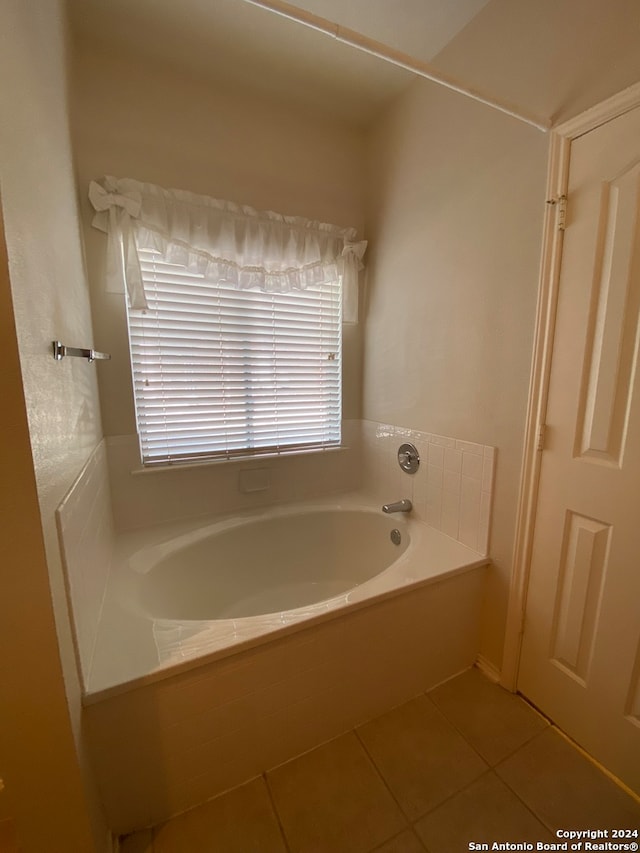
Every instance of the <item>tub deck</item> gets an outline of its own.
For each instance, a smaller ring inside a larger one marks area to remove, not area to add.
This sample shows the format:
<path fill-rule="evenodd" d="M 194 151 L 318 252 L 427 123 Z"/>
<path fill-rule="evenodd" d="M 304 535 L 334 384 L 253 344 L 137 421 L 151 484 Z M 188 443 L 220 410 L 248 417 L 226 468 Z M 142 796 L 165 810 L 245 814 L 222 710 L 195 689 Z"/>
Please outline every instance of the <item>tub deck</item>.
<path fill-rule="evenodd" d="M 120 536 L 116 548 L 116 558 L 107 587 L 90 671 L 85 688 L 85 704 L 91 704 L 124 691 L 157 681 L 246 650 L 402 594 L 410 590 L 436 584 L 486 565 L 487 558 L 436 530 L 410 517 L 393 515 L 393 526 L 405 527 L 412 541 L 402 555 L 381 573 L 344 593 L 320 602 L 291 610 L 241 618 L 209 620 L 186 620 L 152 618 L 135 605 L 130 594 L 135 578 L 129 563 L 133 555 L 179 537 L 183 537 L 212 522 L 202 519 L 127 533 Z M 356 494 L 242 513 L 243 518 L 254 519 L 332 508 L 372 507 L 363 495 Z M 229 518 L 238 519 L 237 513 Z"/>

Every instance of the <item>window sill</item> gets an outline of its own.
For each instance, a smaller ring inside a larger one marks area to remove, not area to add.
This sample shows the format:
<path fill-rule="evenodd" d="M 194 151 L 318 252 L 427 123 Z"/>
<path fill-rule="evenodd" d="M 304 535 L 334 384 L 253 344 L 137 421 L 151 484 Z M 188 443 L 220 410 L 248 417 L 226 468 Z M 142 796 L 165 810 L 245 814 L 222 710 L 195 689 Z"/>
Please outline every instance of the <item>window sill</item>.
<path fill-rule="evenodd" d="M 342 452 L 352 449 L 344 444 L 331 447 L 321 448 L 299 449 L 259 454 L 250 454 L 228 458 L 209 459 L 200 461 L 165 463 L 158 463 L 131 469 L 130 474 L 134 476 L 165 473 L 171 471 L 182 471 L 190 469 L 197 469 L 225 465 L 245 465 L 249 463 L 255 464 L 280 458 L 287 458 L 331 453 Z"/>

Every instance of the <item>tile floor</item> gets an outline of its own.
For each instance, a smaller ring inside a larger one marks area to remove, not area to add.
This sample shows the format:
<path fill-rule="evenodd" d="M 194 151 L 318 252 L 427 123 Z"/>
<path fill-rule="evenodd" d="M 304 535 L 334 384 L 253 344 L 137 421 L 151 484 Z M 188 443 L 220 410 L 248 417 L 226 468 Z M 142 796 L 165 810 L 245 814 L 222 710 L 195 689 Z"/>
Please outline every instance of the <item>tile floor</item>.
<path fill-rule="evenodd" d="M 385 714 L 289 762 L 156 828 L 129 836 L 122 841 L 121 853 L 426 853 L 468 851 L 470 842 L 518 842 L 557 842 L 556 829 L 640 828 L 640 805 L 598 769 L 520 698 L 508 693 L 473 669 Z"/>

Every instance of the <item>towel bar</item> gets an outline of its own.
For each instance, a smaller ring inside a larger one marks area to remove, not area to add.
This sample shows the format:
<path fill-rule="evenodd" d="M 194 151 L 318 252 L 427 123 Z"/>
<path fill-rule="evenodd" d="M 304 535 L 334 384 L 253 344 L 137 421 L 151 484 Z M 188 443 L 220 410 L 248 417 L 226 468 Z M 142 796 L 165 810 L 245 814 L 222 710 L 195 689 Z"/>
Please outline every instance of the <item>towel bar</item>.
<path fill-rule="evenodd" d="M 64 346 L 60 341 L 52 341 L 54 359 L 60 360 L 66 356 L 85 358 L 90 362 L 97 360 L 107 360 L 111 359 L 111 355 L 106 353 L 98 352 L 92 349 L 88 349 Z"/>

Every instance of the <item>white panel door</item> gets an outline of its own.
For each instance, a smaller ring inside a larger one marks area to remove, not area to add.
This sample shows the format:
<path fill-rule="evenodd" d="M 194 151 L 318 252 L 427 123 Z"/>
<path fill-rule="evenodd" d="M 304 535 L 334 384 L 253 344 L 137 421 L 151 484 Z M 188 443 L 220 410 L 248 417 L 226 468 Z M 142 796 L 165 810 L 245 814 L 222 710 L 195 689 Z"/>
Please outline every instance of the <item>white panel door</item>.
<path fill-rule="evenodd" d="M 582 746 L 634 790 L 640 792 L 640 372 L 638 368 L 640 288 L 640 109 L 635 110 L 573 141 L 571 150 L 567 226 L 564 243 L 547 415 L 546 445 L 543 455 L 518 689 Z"/>

